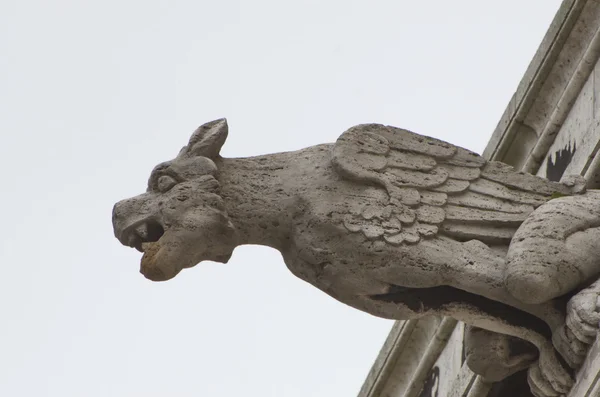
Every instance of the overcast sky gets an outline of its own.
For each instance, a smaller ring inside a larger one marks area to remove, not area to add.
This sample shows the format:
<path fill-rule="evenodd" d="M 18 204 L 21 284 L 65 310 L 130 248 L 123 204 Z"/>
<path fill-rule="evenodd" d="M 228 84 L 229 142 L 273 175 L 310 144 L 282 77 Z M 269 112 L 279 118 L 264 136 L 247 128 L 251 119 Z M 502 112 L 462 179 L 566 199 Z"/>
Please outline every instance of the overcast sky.
<path fill-rule="evenodd" d="M 355 397 L 393 323 L 346 307 L 295 277 L 287 270 L 276 250 L 251 246 L 238 248 L 229 264 L 204 263 L 165 283 L 151 283 L 138 274 L 140 253 L 119 244 L 112 234 L 111 209 L 116 201 L 143 192 L 152 166 L 174 157 L 200 123 L 227 116 L 231 132 L 221 154 L 228 157 L 247 156 L 294 149 L 335 140 L 347 127 L 364 122 L 386 123 L 443 139 L 481 153 L 558 8 L 559 0 L 446 1 L 354 0 L 302 1 L 0 0 L 0 163 L 4 172 L 0 186 L 3 221 L 0 230 L 0 395 L 75 397 L 228 396 Z"/>

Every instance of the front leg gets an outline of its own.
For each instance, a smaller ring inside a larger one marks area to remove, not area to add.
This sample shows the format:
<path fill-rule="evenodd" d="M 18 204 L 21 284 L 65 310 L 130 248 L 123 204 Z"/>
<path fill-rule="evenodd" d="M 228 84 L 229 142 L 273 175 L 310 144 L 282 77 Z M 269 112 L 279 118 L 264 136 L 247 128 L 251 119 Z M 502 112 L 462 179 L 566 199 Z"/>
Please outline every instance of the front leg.
<path fill-rule="evenodd" d="M 567 305 L 567 316 L 564 326 L 558 330 L 553 337 L 553 341 L 556 348 L 565 358 L 571 367 L 575 368 L 579 368 L 585 359 L 590 346 L 593 344 L 596 338 L 600 324 L 600 279 L 588 287 L 580 291 L 570 299 Z"/>
<path fill-rule="evenodd" d="M 537 304 L 546 302 L 569 293 L 597 279 L 600 272 L 600 244 L 600 191 L 589 191 L 583 195 L 557 198 L 549 201 L 531 213 L 519 228 L 511 241 L 507 255 L 507 264 L 504 276 L 505 286 L 513 296 L 523 302 Z"/>
<path fill-rule="evenodd" d="M 547 303 L 556 298 L 568 295 L 597 279 L 600 272 L 600 244 L 600 205 L 600 191 L 589 191 L 583 195 L 559 198 L 549 201 L 533 212 L 520 227 L 513 238 L 509 247 L 505 277 L 506 288 L 516 299 L 533 304 Z M 595 282 L 571 298 L 567 305 L 565 319 L 557 327 L 553 327 L 553 344 L 569 366 L 574 369 L 578 368 L 584 360 L 591 345 L 596 337 L 600 315 L 598 311 L 598 297 L 600 293 L 600 282 Z M 544 374 L 544 367 L 530 372 L 531 383 L 547 383 L 548 376 Z"/>
<path fill-rule="evenodd" d="M 539 350 L 539 360 L 531 366 L 529 372 L 529 381 L 532 390 L 537 397 L 552 397 L 567 394 L 573 384 L 573 378 L 567 365 L 563 364 L 551 341 L 551 329 L 540 318 L 493 300 L 448 287 L 435 287 L 433 288 L 423 288 L 399 289 L 391 293 L 376 296 L 357 298 L 352 302 L 345 302 L 356 307 L 382 317 L 402 319 L 419 317 L 429 315 L 449 316 L 473 326 L 497 333 L 513 336 L 529 342 Z M 531 363 L 532 356 L 511 357 L 510 353 L 503 358 L 501 353 L 495 369 L 486 364 L 473 372 L 483 372 L 487 375 L 498 376 L 503 371 L 517 368 L 520 364 Z M 483 362 L 473 355 L 472 363 L 476 364 Z M 439 301 L 443 297 L 449 298 L 445 301 Z M 498 372 L 499 367 L 502 371 Z"/>

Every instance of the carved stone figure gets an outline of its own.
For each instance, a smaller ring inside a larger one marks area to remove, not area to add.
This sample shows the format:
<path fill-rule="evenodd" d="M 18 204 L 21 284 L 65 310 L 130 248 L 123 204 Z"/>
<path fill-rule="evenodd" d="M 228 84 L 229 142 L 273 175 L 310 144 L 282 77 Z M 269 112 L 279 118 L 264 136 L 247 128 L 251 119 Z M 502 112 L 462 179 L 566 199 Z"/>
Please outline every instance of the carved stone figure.
<path fill-rule="evenodd" d="M 344 132 L 334 144 L 323 144 L 298 151 L 247 158 L 226 159 L 218 155 L 229 131 L 224 118 L 199 127 L 175 159 L 158 165 L 150 176 L 147 193 L 116 203 L 113 213 L 114 234 L 123 244 L 142 250 L 141 271 L 149 280 L 168 280 L 184 269 L 208 260 L 226 263 L 237 245 L 260 244 L 278 249 L 291 272 L 338 300 L 373 315 L 393 319 L 410 319 L 430 315 L 452 316 L 473 326 L 467 353 L 471 369 L 489 378 L 500 378 L 528 366 L 530 387 L 537 396 L 565 395 L 573 383 L 572 369 L 581 364 L 597 333 L 600 262 L 600 191 L 585 191 L 585 181 L 576 176 L 559 183 L 515 171 L 505 164 L 487 161 L 479 155 L 454 145 L 397 128 L 375 124 L 358 125 Z"/>

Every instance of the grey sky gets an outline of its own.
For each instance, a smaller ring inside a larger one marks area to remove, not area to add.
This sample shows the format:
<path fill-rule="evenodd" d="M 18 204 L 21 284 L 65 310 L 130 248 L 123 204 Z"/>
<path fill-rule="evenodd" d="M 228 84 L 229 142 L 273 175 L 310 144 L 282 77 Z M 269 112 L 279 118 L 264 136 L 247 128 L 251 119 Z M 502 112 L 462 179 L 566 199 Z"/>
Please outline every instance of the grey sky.
<path fill-rule="evenodd" d="M 447 1 L 274 1 L 2 0 L 0 4 L 0 160 L 4 172 L 0 189 L 4 220 L 0 233 L 0 314 L 0 396 L 229 396 L 344 397 L 356 395 L 392 324 L 342 305 L 288 273 L 277 252 L 263 247 L 240 247 L 228 265 L 204 263 L 165 283 L 151 283 L 138 274 L 139 252 L 121 246 L 112 235 L 110 211 L 114 202 L 142 192 L 153 165 L 173 157 L 199 124 L 225 115 L 231 130 L 222 155 L 243 156 L 295 149 L 336 139 L 346 128 L 361 122 L 387 123 L 450 141 L 481 153 L 559 5 L 559 0 Z"/>

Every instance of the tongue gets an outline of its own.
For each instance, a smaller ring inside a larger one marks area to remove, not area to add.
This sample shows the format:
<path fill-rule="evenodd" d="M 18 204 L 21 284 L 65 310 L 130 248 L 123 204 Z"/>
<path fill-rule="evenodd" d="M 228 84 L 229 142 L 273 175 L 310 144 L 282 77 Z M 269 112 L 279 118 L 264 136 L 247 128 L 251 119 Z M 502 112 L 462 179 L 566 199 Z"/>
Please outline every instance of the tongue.
<path fill-rule="evenodd" d="M 164 273 L 155 262 L 155 258 L 161 247 L 158 242 L 146 242 L 141 245 L 144 253 L 142 257 L 141 262 L 140 272 L 147 278 L 153 281 L 164 281 L 166 278 Z"/>
<path fill-rule="evenodd" d="M 160 247 L 158 242 L 143 242 L 142 244 L 142 248 L 145 254 L 144 254 L 143 258 L 148 258 L 148 261 L 149 260 L 155 256 L 157 252 Z"/>

